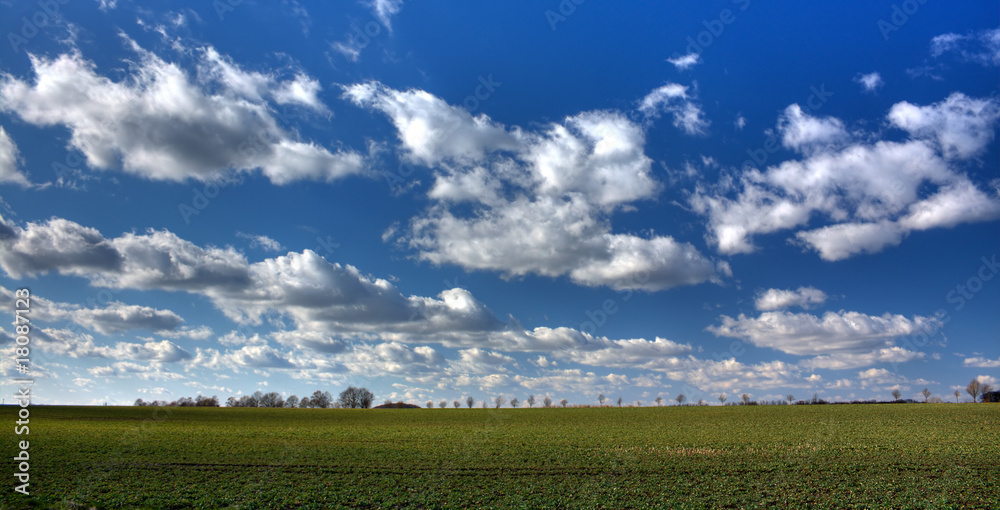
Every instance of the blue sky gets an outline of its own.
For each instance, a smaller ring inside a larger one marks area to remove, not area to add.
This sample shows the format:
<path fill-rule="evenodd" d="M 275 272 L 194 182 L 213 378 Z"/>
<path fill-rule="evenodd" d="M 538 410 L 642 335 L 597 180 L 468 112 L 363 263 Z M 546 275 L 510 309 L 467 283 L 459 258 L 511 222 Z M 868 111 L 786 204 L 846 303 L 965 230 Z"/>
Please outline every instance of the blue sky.
<path fill-rule="evenodd" d="M 806 3 L 779 6 L 751 0 L 646 4 L 636 7 L 564 0 L 521 5 L 383 0 L 316 5 L 294 2 L 174 2 L 153 7 L 127 1 L 70 0 L 46 11 L 36 3 L 5 5 L 0 61 L 2 291 L 12 310 L 15 289 L 30 288 L 35 399 L 39 403 L 88 404 L 275 391 L 299 395 L 363 384 L 382 402 L 547 397 L 594 404 L 598 394 L 648 405 L 658 396 L 718 403 L 717 397 L 884 399 L 895 389 L 914 399 L 924 387 L 948 401 L 974 377 L 998 387 L 1000 176 L 998 170 L 1000 7 L 981 3 L 857 2 L 848 8 Z M 12 331 L 2 332 L 4 388 L 16 377 Z"/>

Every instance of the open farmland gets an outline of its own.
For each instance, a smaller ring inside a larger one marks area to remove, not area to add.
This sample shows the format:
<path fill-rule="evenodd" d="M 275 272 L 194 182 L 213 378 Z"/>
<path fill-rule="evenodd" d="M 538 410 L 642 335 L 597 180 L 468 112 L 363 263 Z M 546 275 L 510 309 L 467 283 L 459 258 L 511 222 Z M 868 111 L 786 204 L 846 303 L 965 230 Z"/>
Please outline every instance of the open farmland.
<path fill-rule="evenodd" d="M 807 504 L 834 508 L 996 508 L 1000 503 L 1000 407 L 991 404 L 961 405 L 857 405 L 637 408 L 366 410 L 97 407 L 33 407 L 31 418 L 31 497 L 19 495 L 8 485 L 0 500 L 3 507 L 202 508 L 550 507 L 797 508 Z M 3 456 L 13 458 L 19 438 L 10 427 L 2 442 Z M 5 406 L 3 419 L 14 423 L 16 408 Z"/>

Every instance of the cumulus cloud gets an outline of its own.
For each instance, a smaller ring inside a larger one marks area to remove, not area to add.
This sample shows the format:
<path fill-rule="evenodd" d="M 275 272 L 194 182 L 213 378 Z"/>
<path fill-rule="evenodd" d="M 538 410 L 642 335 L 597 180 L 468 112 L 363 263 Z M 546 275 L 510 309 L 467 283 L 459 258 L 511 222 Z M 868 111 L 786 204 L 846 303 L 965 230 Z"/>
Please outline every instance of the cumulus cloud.
<path fill-rule="evenodd" d="M 831 117 L 821 118 L 811 116 L 803 112 L 799 104 L 794 104 L 787 107 L 779 117 L 777 126 L 783 145 L 788 148 L 801 152 L 809 152 L 821 148 L 826 149 L 844 142 L 849 137 L 841 120 Z"/>
<path fill-rule="evenodd" d="M 611 233 L 610 214 L 635 201 L 655 197 L 661 186 L 652 176 L 651 161 L 644 153 L 645 135 L 642 127 L 613 111 L 584 112 L 534 131 L 504 127 L 483 114 L 476 116 L 421 90 L 399 91 L 371 82 L 345 87 L 345 98 L 388 115 L 396 128 L 404 158 L 433 168 L 435 180 L 427 195 L 436 202 L 424 216 L 412 219 L 408 233 L 399 238 L 418 251 L 419 257 L 435 264 L 453 263 L 468 269 L 498 270 L 508 277 L 533 273 L 552 277 L 567 275 L 580 285 L 655 290 L 713 280 L 718 276 L 716 264 L 701 255 L 695 247 L 666 236 L 643 237 Z M 658 102 L 650 101 L 650 108 L 658 108 Z"/>
<path fill-rule="evenodd" d="M 885 314 L 881 316 L 874 316 L 852 311 L 827 312 L 821 316 L 803 313 L 777 312 L 766 312 L 757 317 L 749 317 L 742 314 L 736 318 L 724 315 L 720 317 L 721 324 L 706 328 L 715 335 L 744 339 L 756 346 L 774 349 L 785 353 L 799 356 L 867 352 L 890 347 L 895 339 L 920 332 L 934 330 L 940 327 L 938 319 L 919 316 L 909 319 L 899 315 Z"/>
<path fill-rule="evenodd" d="M 30 187 L 31 183 L 28 179 L 21 171 L 20 167 L 21 161 L 20 152 L 16 144 L 9 136 L 4 128 L 0 125 L 0 183 L 17 185 L 24 187 Z"/>
<path fill-rule="evenodd" d="M 874 92 L 885 84 L 884 83 L 882 77 L 878 72 L 871 72 L 873 73 L 861 74 L 855 78 L 855 82 L 859 83 L 862 87 L 863 91 L 868 92 Z"/>
<path fill-rule="evenodd" d="M 813 305 L 821 304 L 825 302 L 827 297 L 825 293 L 812 287 L 800 287 L 795 290 L 773 289 L 769 289 L 759 294 L 756 299 L 755 304 L 757 310 L 762 311 L 770 311 L 793 307 L 809 308 Z"/>
<path fill-rule="evenodd" d="M 917 106 L 905 101 L 893 105 L 888 114 L 888 119 L 892 125 L 906 131 L 915 138 L 933 140 L 945 156 L 951 159 L 965 159 L 980 155 L 994 138 L 994 125 L 1000 117 L 1000 101 L 993 98 L 981 99 L 971 98 L 961 93 L 953 93 L 943 101 L 925 106 Z"/>
<path fill-rule="evenodd" d="M 683 71 L 692 67 L 700 62 L 700 55 L 696 53 L 688 54 L 667 59 L 667 62 L 671 63 L 679 70 Z"/>
<path fill-rule="evenodd" d="M 839 260 L 861 253 L 874 253 L 900 243 L 911 231 L 950 227 L 962 223 L 988 221 L 1000 217 L 1000 200 L 978 188 L 956 165 L 958 161 L 980 155 L 992 138 L 1000 103 L 993 99 L 974 99 L 955 93 L 944 102 L 924 107 L 898 102 L 888 113 L 889 123 L 910 132 L 911 138 L 900 141 L 859 139 L 861 135 L 848 133 L 839 119 L 812 117 L 793 104 L 779 118 L 778 131 L 785 146 L 803 152 L 804 159 L 786 161 L 762 170 L 747 165 L 742 172 L 713 186 L 699 185 L 689 198 L 692 209 L 708 217 L 708 240 L 725 254 L 754 252 L 753 236 L 808 226 L 823 219 L 829 224 L 795 232 L 793 241 L 816 251 L 825 260 Z"/>
<path fill-rule="evenodd" d="M 662 111 L 672 115 L 674 126 L 691 135 L 705 133 L 709 123 L 705 118 L 700 107 L 688 93 L 688 87 L 673 83 L 668 83 L 650 92 L 639 103 L 639 111 L 649 117 L 657 117 Z"/>
<path fill-rule="evenodd" d="M 996 359 L 990 359 L 979 356 L 964 359 L 963 366 L 967 367 L 984 368 L 996 368 L 1000 367 L 1000 358 Z"/>
<path fill-rule="evenodd" d="M 277 125 L 269 100 L 275 104 L 296 103 L 318 111 L 327 111 L 317 97 L 318 81 L 301 74 L 289 81 L 279 81 L 271 75 L 244 70 L 210 47 L 194 52 L 198 60 L 196 76 L 129 41 L 138 57 L 126 78 L 118 82 L 97 73 L 97 67 L 75 50 L 51 59 L 30 54 L 34 78 L 32 82 L 4 73 L 0 78 L 0 93 L 4 94 L 3 111 L 17 114 L 23 121 L 38 126 L 63 126 L 70 131 L 69 147 L 84 153 L 88 167 L 105 170 L 118 169 L 147 179 L 177 181 L 188 179 L 212 181 L 229 168 L 247 172 L 258 169 L 277 185 L 299 180 L 331 181 L 364 172 L 363 156 L 347 149 L 332 152 L 314 143 L 299 140 Z"/>
<path fill-rule="evenodd" d="M 250 247 L 264 249 L 262 250 L 277 252 L 283 250 L 284 248 L 279 242 L 265 235 L 259 235 L 247 234 L 242 232 L 238 232 L 237 237 L 249 240 Z"/>
<path fill-rule="evenodd" d="M 101 309 L 82 309 L 73 311 L 71 315 L 74 322 L 97 332 L 108 335 L 139 329 L 144 329 L 156 332 L 176 330 L 183 323 L 183 319 L 172 311 L 155 309 L 150 307 L 135 305 L 127 305 L 116 301 Z"/>

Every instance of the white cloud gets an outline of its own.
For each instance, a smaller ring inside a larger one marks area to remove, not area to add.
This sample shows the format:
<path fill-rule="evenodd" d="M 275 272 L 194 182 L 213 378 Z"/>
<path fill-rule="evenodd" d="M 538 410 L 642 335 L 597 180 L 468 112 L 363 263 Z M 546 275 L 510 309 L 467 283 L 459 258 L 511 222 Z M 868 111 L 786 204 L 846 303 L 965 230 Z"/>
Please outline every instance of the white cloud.
<path fill-rule="evenodd" d="M 667 59 L 668 62 L 674 65 L 677 69 L 682 71 L 690 68 L 699 63 L 700 63 L 700 55 L 696 53 L 692 53 Z"/>
<path fill-rule="evenodd" d="M 923 108 L 903 102 L 893 106 L 888 116 L 891 123 L 912 133 L 910 139 L 897 142 L 862 139 L 863 134 L 849 134 L 839 119 L 811 117 L 792 104 L 779 119 L 779 131 L 786 146 L 804 151 L 805 159 L 791 160 L 760 170 L 746 166 L 742 172 L 711 187 L 700 186 L 690 195 L 691 208 L 708 217 L 708 240 L 725 254 L 754 252 L 753 235 L 805 227 L 823 219 L 829 224 L 796 232 L 793 240 L 818 252 L 825 260 L 839 260 L 860 253 L 873 253 L 900 243 L 913 230 L 948 228 L 961 223 L 987 221 L 1000 217 L 1000 199 L 981 190 L 955 164 L 955 160 L 975 156 L 992 140 L 1000 103 L 992 99 L 971 99 L 955 93 L 943 102 Z"/>
<path fill-rule="evenodd" d="M 908 132 L 915 138 L 933 140 L 947 159 L 965 159 L 980 155 L 994 138 L 994 125 L 1000 117 L 1000 102 L 996 99 L 980 99 L 972 98 L 956 92 L 941 102 L 926 106 L 917 106 L 905 101 L 893 105 L 887 117 L 893 125 Z"/>
<path fill-rule="evenodd" d="M 955 54 L 964 61 L 973 62 L 986 66 L 1000 66 L 1000 28 L 964 33 L 962 34 L 948 33 L 933 37 L 930 44 L 932 57 L 939 57 L 947 53 Z"/>
<path fill-rule="evenodd" d="M 779 116 L 777 128 L 785 147 L 801 152 L 811 152 L 820 148 L 825 149 L 838 146 L 848 139 L 848 135 L 842 122 L 838 119 L 831 117 L 820 118 L 811 116 L 803 112 L 799 104 L 792 104 Z"/>
<path fill-rule="evenodd" d="M 16 185 L 29 188 L 32 184 L 25 175 L 21 172 L 20 165 L 21 161 L 20 152 L 16 144 L 9 136 L 4 128 L 0 125 L 0 183 Z"/>
<path fill-rule="evenodd" d="M 391 31 L 391 17 L 399 13 L 402 7 L 403 0 L 370 0 L 370 4 L 374 14 L 385 27 Z"/>
<path fill-rule="evenodd" d="M 771 311 L 795 306 L 803 308 L 808 308 L 814 305 L 825 303 L 827 297 L 825 293 L 812 287 L 801 287 L 796 290 L 773 289 L 769 289 L 759 294 L 755 302 L 756 309 L 762 311 Z"/>
<path fill-rule="evenodd" d="M 352 151 L 331 152 L 313 143 L 297 140 L 277 125 L 266 97 L 278 103 L 296 102 L 325 112 L 325 107 L 317 100 L 318 82 L 300 74 L 290 82 L 279 82 L 269 75 L 244 71 L 210 47 L 199 52 L 198 74 L 193 80 L 183 69 L 130 42 L 139 59 L 126 79 L 116 82 L 96 72 L 96 66 L 74 51 L 51 59 L 30 55 L 35 78 L 33 84 L 5 73 L 0 80 L 0 91 L 4 95 L 3 110 L 17 114 L 23 121 L 38 126 L 62 125 L 70 131 L 69 146 L 82 152 L 91 169 L 117 169 L 152 180 L 217 179 L 228 168 L 247 171 L 259 168 L 273 183 L 282 184 L 298 180 L 330 181 L 365 172 L 362 155 Z"/>
<path fill-rule="evenodd" d="M 988 375 L 979 375 L 975 378 L 982 384 L 988 384 L 996 391 L 999 386 L 1000 388 L 1000 381 L 995 377 Z"/>
<path fill-rule="evenodd" d="M 237 232 L 236 236 L 250 241 L 250 247 L 255 248 L 260 248 L 266 251 L 279 252 L 285 248 L 277 241 L 265 235 L 258 235 L 248 234 L 241 232 Z"/>
<path fill-rule="evenodd" d="M 797 364 L 806 369 L 821 369 L 840 370 L 858 368 L 883 363 L 903 363 L 927 357 L 925 353 L 912 351 L 896 346 L 882 348 L 867 352 L 839 352 L 835 354 L 818 356 L 801 361 Z"/>
<path fill-rule="evenodd" d="M 705 133 L 709 123 L 705 118 L 700 106 L 692 100 L 688 93 L 688 87 L 673 83 L 669 83 L 651 91 L 641 100 L 638 107 L 639 111 L 649 117 L 655 118 L 662 112 L 670 113 L 673 117 L 674 126 L 691 135 Z"/>
<path fill-rule="evenodd" d="M 919 316 L 909 319 L 899 315 L 885 314 L 881 316 L 866 315 L 858 312 L 841 311 L 837 312 L 827 312 L 821 317 L 806 313 L 766 312 L 755 318 L 741 315 L 735 319 L 724 315 L 720 317 L 721 324 L 707 329 L 716 335 L 745 339 L 756 346 L 775 349 L 788 354 L 799 355 L 819 355 L 844 352 L 850 353 L 866 352 L 890 347 L 895 339 L 920 332 L 935 329 L 941 325 L 937 319 Z"/>
<path fill-rule="evenodd" d="M 996 359 L 990 359 L 978 356 L 967 358 L 963 362 L 963 366 L 967 367 L 986 368 L 996 368 L 1000 367 L 1000 358 Z"/>
<path fill-rule="evenodd" d="M 873 92 L 882 87 L 884 84 L 882 77 L 878 72 L 873 72 L 866 74 L 859 74 L 854 81 L 860 84 L 865 92 Z"/>
<path fill-rule="evenodd" d="M 468 269 L 498 270 L 510 277 L 533 273 L 552 277 L 567 275 L 581 285 L 654 290 L 716 279 L 716 266 L 690 245 L 666 236 L 641 237 L 610 232 L 609 214 L 633 201 L 654 197 L 661 187 L 651 174 L 651 161 L 644 153 L 644 129 L 615 112 L 586 112 L 549 125 L 539 132 L 501 126 L 485 115 L 473 117 L 463 108 L 451 106 L 424 91 L 395 91 L 375 82 L 345 87 L 345 98 L 388 115 L 396 127 L 405 158 L 434 168 L 435 181 L 427 195 L 437 201 L 423 217 L 413 219 L 408 233 L 399 238 L 418 251 L 420 258 L 436 264 L 454 263 Z"/>
<path fill-rule="evenodd" d="M 174 312 L 167 310 L 160 310 L 145 306 L 131 305 L 115 302 L 102 309 L 82 309 L 71 312 L 72 319 L 78 324 L 106 335 L 141 329 L 159 332 L 177 330 L 184 320 Z"/>

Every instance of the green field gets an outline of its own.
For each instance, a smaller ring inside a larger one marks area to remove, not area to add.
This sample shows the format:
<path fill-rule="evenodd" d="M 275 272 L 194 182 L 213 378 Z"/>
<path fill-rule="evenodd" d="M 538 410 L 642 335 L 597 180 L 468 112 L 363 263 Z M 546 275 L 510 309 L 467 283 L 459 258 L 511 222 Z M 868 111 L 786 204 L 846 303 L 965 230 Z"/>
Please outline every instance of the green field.
<path fill-rule="evenodd" d="M 32 407 L 30 428 L 30 498 L 13 492 L 15 462 L 8 460 L 8 483 L 0 498 L 2 508 L 441 508 L 458 507 L 481 508 L 802 508 L 1000 508 L 1000 404 L 914 405 L 854 405 L 636 408 L 367 410 L 87 407 Z M 17 437 L 11 425 L 0 442 L 4 458 L 17 455 Z M 1 419 L 13 425 L 17 408 L 4 406 Z"/>

